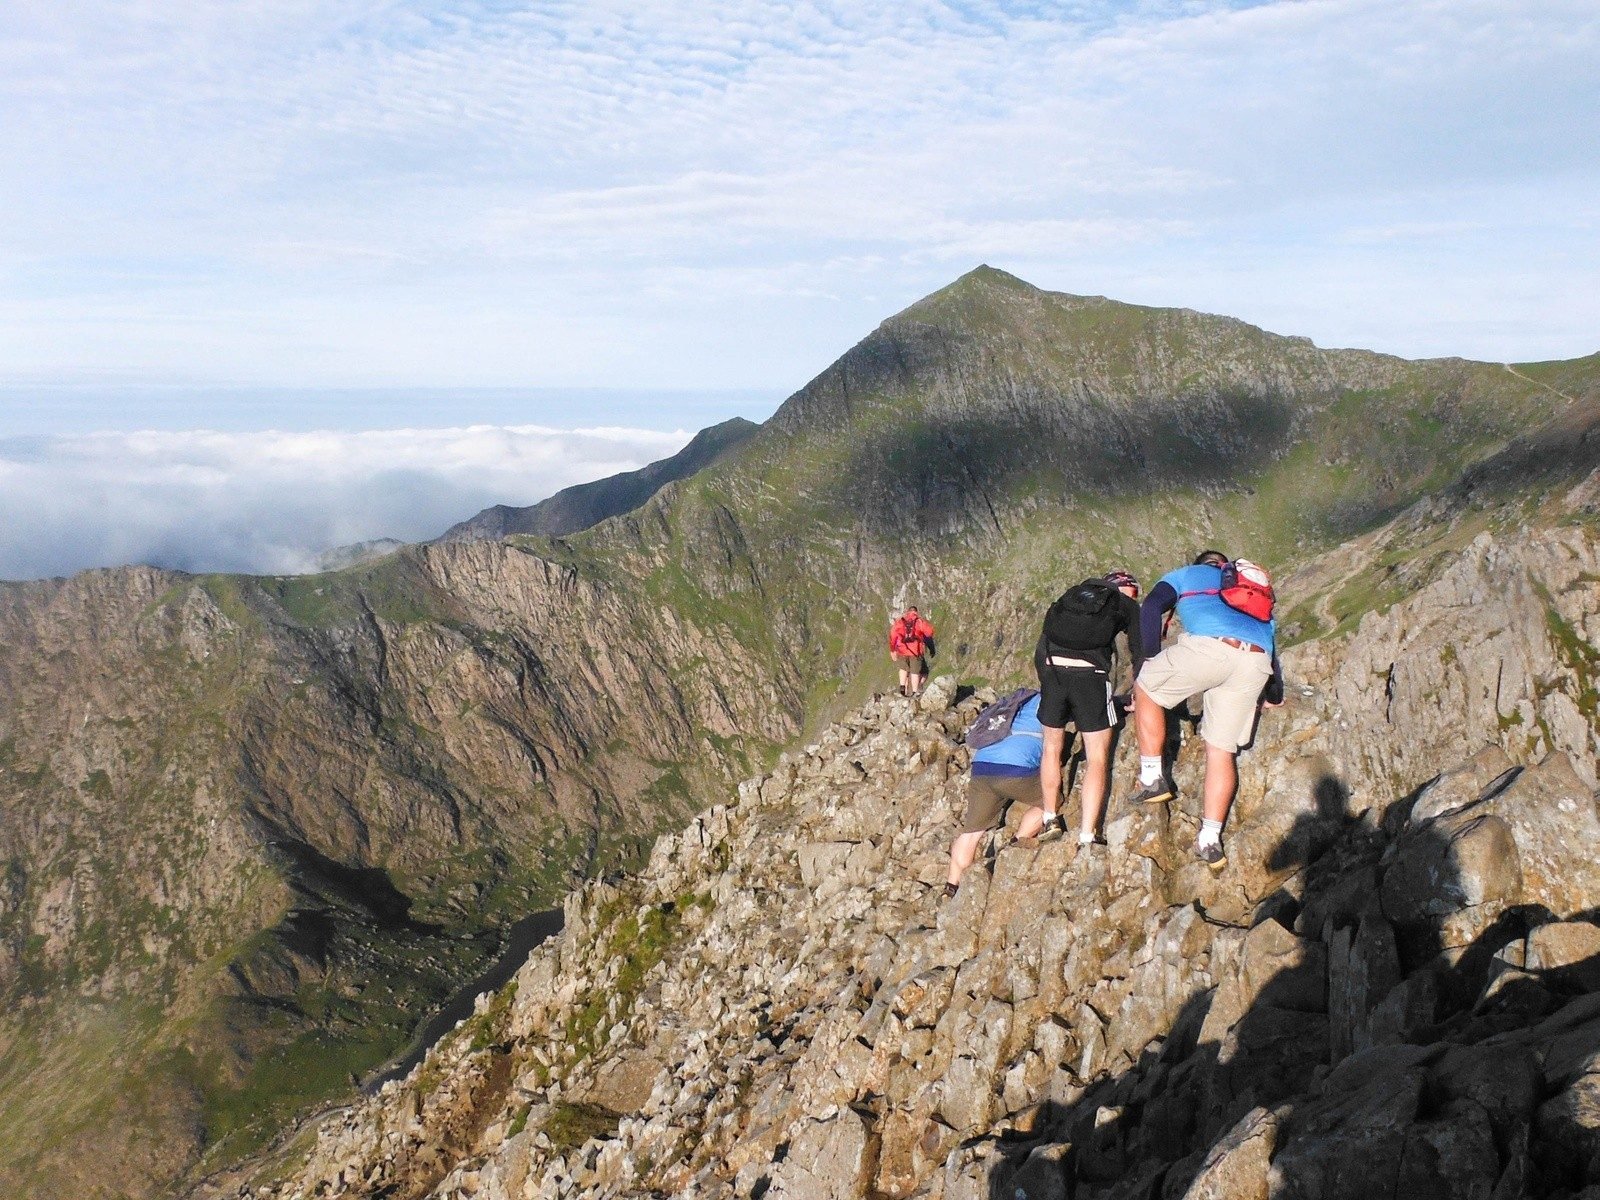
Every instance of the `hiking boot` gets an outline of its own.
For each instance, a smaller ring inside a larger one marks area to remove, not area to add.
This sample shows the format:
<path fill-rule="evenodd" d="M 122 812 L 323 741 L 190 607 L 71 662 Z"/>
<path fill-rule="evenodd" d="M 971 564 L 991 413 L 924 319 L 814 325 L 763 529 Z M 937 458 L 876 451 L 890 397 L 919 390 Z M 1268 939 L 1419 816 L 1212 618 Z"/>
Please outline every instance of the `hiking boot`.
<path fill-rule="evenodd" d="M 953 899 L 957 894 L 960 884 L 947 882 L 944 886 L 943 893 L 945 900 Z"/>
<path fill-rule="evenodd" d="M 1034 840 L 1040 844 L 1053 842 L 1061 839 L 1064 835 L 1063 823 L 1058 819 L 1043 826 L 1041 831 Z"/>
<path fill-rule="evenodd" d="M 1170 800 L 1175 795 L 1175 788 L 1170 779 L 1163 778 L 1151 784 L 1142 784 L 1139 789 L 1128 797 L 1128 803 L 1132 804 L 1145 803 L 1162 803 Z"/>
<path fill-rule="evenodd" d="M 1214 871 L 1219 871 L 1227 864 L 1227 856 L 1220 843 L 1202 843 L 1197 841 L 1194 850 L 1196 857 Z"/>

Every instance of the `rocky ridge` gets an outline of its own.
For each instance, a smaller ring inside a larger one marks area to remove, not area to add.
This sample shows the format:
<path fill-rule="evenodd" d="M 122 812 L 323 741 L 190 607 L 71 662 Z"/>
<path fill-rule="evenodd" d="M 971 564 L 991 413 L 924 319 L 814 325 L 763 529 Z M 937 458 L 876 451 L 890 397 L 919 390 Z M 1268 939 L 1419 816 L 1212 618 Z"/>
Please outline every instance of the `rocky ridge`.
<path fill-rule="evenodd" d="M 1197 821 L 1198 758 L 1188 737 L 1173 806 L 1111 809 L 1105 849 L 1080 853 L 1068 842 L 1005 850 L 999 834 L 952 903 L 938 897 L 967 758 L 959 736 L 983 700 L 942 677 L 919 700 L 876 699 L 655 846 L 647 867 L 632 879 L 591 883 L 567 899 L 567 927 L 407 1078 L 356 1108 L 328 1115 L 258 1179 L 201 1193 L 295 1200 L 317 1196 L 477 1198 L 684 1195 L 711 1197 L 1143 1197 L 1568 1196 L 1600 1182 L 1600 923 L 1593 650 L 1575 670 L 1569 655 L 1600 640 L 1600 537 L 1580 524 L 1534 539 L 1478 534 L 1418 593 L 1352 630 L 1290 651 L 1291 706 L 1269 716 L 1242 767 L 1226 870 L 1214 875 L 1187 855 Z"/>
<path fill-rule="evenodd" d="M 1558 421 L 1596 408 L 1600 358 L 1561 364 L 1412 363 L 1356 351 L 1327 351 L 1223 318 L 1048 293 L 982 268 L 882 324 L 729 457 L 570 540 L 524 537 L 417 547 L 332 575 L 297 578 L 191 577 L 133 568 L 0 589 L 0 780 L 8 801 L 0 841 L 0 1087 L 20 1113 L 0 1126 L 0 1188 L 65 1187 L 85 1196 L 159 1195 L 203 1153 L 225 1161 L 301 1103 L 337 1092 L 403 1042 L 419 1015 L 492 953 L 508 920 L 559 895 L 574 876 L 615 865 L 801 734 L 857 707 L 883 678 L 882 623 L 908 592 L 936 608 L 947 660 L 978 681 L 1007 679 L 1061 581 L 1117 563 L 1145 570 L 1217 542 L 1303 574 L 1285 585 L 1295 639 L 1344 634 L 1450 571 L 1472 539 L 1555 525 L 1519 507 L 1592 471 L 1600 442 Z M 1423 643 L 1398 630 L 1347 687 L 1382 737 L 1353 724 L 1364 771 L 1397 793 L 1433 764 L 1429 739 L 1407 743 L 1374 686 L 1439 715 L 1435 673 L 1523 762 L 1582 745 L 1594 666 L 1546 614 L 1569 602 L 1520 584 L 1508 608 L 1492 575 L 1457 612 L 1488 654 L 1501 652 L 1489 617 L 1538 629 L 1577 666 L 1556 670 L 1534 655 L 1503 681 L 1479 657 L 1456 667 L 1450 634 Z M 1402 528 L 1386 516 L 1488 461 L 1468 496 L 1437 498 Z M 1535 438 L 1518 460 L 1496 455 L 1512 437 L 1547 427 L 1560 455 Z"/>
<path fill-rule="evenodd" d="M 690 476 L 730 454 L 751 437 L 760 427 L 744 418 L 734 418 L 699 431 L 685 447 L 673 455 L 636 470 L 569 487 L 531 506 L 494 505 L 448 529 L 437 541 L 497 539 L 516 534 L 563 537 L 585 530 L 604 520 L 636 509 L 668 484 Z"/>

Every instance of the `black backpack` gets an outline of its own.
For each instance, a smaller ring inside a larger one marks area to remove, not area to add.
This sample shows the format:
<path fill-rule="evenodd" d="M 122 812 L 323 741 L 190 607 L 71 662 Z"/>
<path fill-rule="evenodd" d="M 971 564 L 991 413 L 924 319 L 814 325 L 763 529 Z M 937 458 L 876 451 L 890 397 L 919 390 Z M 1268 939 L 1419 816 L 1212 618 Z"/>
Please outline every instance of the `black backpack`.
<path fill-rule="evenodd" d="M 1037 689 L 1019 688 L 982 709 L 966 733 L 965 741 L 969 748 L 979 749 L 998 743 L 1011 735 L 1012 725 L 1019 710 L 1032 698 L 1038 694 Z"/>
<path fill-rule="evenodd" d="M 1120 595 L 1114 585 L 1103 579 L 1091 578 L 1084 580 L 1066 591 L 1052 604 L 1045 617 L 1043 631 L 1045 638 L 1053 645 L 1062 649 L 1083 651 L 1106 648 L 1112 644 L 1119 627 L 1119 606 L 1114 602 Z"/>

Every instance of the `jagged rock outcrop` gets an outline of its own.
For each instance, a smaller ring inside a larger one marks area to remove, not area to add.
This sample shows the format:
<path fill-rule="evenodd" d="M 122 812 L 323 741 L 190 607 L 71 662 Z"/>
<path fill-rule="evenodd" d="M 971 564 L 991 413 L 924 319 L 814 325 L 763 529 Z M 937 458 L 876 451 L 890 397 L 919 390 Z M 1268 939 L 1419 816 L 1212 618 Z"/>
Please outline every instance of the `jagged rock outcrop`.
<path fill-rule="evenodd" d="M 1411 630 L 1404 671 L 1365 669 L 1389 644 L 1375 625 L 1291 651 L 1292 706 L 1268 718 L 1243 768 L 1226 869 L 1215 875 L 1187 853 L 1197 825 L 1198 755 L 1192 736 L 1178 767 L 1180 799 L 1167 807 L 1112 806 L 1105 849 L 1079 852 L 1070 842 L 1001 850 L 1002 836 L 948 904 L 938 894 L 967 758 L 959 736 L 982 702 L 941 677 L 920 700 L 876 699 L 657 846 L 636 878 L 588 885 L 568 899 L 566 929 L 410 1076 L 357 1108 L 324 1118 L 306 1164 L 233 1194 L 260 1198 L 694 1195 L 708 1197 L 1177 1197 L 1560 1196 L 1599 1184 L 1600 912 L 1593 724 L 1573 747 L 1533 742 L 1483 712 L 1538 710 L 1560 658 L 1542 621 L 1509 627 L 1498 652 L 1530 666 L 1521 696 L 1496 692 L 1499 709 L 1392 707 L 1387 725 L 1370 732 L 1351 715 L 1394 700 L 1393 677 L 1421 680 L 1430 661 L 1435 690 L 1472 696 L 1475 621 L 1494 622 L 1481 582 L 1533 577 L 1578 629 L 1600 619 L 1600 589 L 1564 589 L 1553 561 L 1588 579 L 1597 540 L 1585 529 L 1547 543 L 1483 538 L 1389 619 Z M 1450 632 L 1463 655 L 1450 664 L 1429 656 Z M 1383 736 L 1413 743 L 1387 757 L 1372 751 Z"/>

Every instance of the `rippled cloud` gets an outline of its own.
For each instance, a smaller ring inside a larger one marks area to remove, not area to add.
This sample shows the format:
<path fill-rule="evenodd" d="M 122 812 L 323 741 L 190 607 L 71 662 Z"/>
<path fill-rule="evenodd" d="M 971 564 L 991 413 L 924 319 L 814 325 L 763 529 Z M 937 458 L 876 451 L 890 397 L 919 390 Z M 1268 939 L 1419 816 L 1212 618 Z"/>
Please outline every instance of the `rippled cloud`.
<path fill-rule="evenodd" d="M 884 316 L 986 259 L 1046 287 L 1229 313 L 1283 332 L 1402 353 L 1537 358 L 1591 353 L 1599 312 L 1600 14 L 1591 0 L 1071 0 L 911 0 L 875 5 L 815 0 L 547 0 L 166 0 L 55 0 L 0 9 L 0 380 L 185 380 L 295 386 L 424 385 L 798 386 Z"/>
<path fill-rule="evenodd" d="M 138 562 L 185 570 L 282 574 L 307 571 L 330 549 L 384 537 L 408 541 L 427 540 L 492 503 L 530 504 L 573 484 L 636 468 L 674 453 L 688 441 L 688 433 L 605 427 L 562 430 L 545 426 L 482 426 L 456 428 L 294 433 L 144 432 L 0 438 L 0 578 L 21 579 L 70 573 L 85 568 Z"/>

